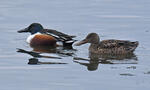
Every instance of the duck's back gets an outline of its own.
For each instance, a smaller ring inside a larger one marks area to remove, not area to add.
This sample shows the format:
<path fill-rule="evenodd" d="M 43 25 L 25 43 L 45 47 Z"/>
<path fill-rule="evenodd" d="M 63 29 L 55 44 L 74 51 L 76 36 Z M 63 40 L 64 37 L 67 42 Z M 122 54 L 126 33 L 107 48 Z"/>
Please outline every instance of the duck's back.
<path fill-rule="evenodd" d="M 92 51 L 95 52 L 103 54 L 124 54 L 129 53 L 134 51 L 138 45 L 138 44 L 137 40 L 136 42 L 133 42 L 125 40 L 117 40 L 111 39 L 109 40 L 105 40 L 101 41 L 99 45 L 97 47 L 98 50 L 96 51 L 97 50 Z"/>

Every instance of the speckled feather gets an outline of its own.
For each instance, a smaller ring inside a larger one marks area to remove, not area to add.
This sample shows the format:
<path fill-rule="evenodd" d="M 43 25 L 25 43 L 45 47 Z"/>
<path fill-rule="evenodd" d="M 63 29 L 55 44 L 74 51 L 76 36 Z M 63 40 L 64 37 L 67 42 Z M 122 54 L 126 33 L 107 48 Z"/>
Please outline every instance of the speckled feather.
<path fill-rule="evenodd" d="M 133 42 L 126 40 L 117 40 L 113 39 L 107 40 L 99 41 L 99 36 L 95 33 L 91 33 L 89 34 L 88 34 L 86 38 L 75 45 L 77 45 L 77 46 L 87 43 L 91 43 L 90 47 L 89 48 L 89 52 L 93 53 L 108 54 L 125 54 L 133 52 L 137 47 L 139 43 L 138 42 L 138 41 Z"/>
<path fill-rule="evenodd" d="M 93 46 L 95 45 L 92 44 L 89 49 L 91 51 L 97 53 L 103 53 L 107 54 L 105 53 L 109 54 L 107 53 L 121 54 L 129 53 L 134 51 L 138 45 L 138 42 L 133 42 L 122 40 L 115 40 L 111 39 L 113 40 L 105 40 L 101 41 L 99 45 L 96 46 L 95 50 L 92 49 L 94 49 Z"/>

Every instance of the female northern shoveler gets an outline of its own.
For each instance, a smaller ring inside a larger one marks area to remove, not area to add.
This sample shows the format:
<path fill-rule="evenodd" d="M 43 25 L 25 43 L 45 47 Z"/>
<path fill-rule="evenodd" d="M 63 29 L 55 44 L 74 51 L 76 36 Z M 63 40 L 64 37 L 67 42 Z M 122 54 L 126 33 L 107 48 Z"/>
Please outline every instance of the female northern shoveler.
<path fill-rule="evenodd" d="M 75 44 L 77 46 L 87 43 L 91 43 L 90 47 L 89 48 L 89 52 L 93 53 L 108 54 L 125 54 L 130 53 L 134 51 L 138 45 L 139 44 L 138 41 L 132 42 L 125 40 L 116 40 L 112 39 L 108 40 L 104 40 L 100 42 L 99 36 L 95 33 L 92 33 L 88 34 L 86 38 L 83 40 Z"/>
<path fill-rule="evenodd" d="M 26 32 L 30 32 L 31 34 L 27 39 L 27 41 L 30 45 L 31 47 L 46 46 L 57 46 L 56 43 L 57 41 L 61 41 L 63 44 L 63 46 L 71 46 L 76 40 L 73 39 L 75 36 L 68 35 L 57 31 L 56 30 L 48 29 L 44 29 L 42 25 L 38 23 L 33 23 L 26 28 L 22 30 L 18 31 L 19 33 Z"/>

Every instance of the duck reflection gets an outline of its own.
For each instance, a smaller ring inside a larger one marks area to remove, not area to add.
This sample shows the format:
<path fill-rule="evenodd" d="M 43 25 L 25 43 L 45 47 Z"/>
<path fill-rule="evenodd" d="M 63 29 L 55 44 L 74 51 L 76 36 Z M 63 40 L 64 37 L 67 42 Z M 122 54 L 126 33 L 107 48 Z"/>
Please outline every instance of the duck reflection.
<path fill-rule="evenodd" d="M 64 47 L 66 48 L 61 47 L 57 48 L 49 47 L 44 47 L 46 46 L 42 47 L 44 46 L 40 47 L 42 46 L 38 47 L 31 47 L 34 49 L 30 51 L 18 48 L 17 47 L 17 52 L 20 53 L 28 54 L 29 55 L 33 57 L 28 59 L 30 60 L 29 61 L 28 64 L 66 64 L 68 63 L 53 62 L 42 62 L 38 60 L 41 58 L 45 58 L 58 59 L 62 59 L 62 57 L 69 56 L 73 56 L 74 55 L 74 51 L 77 51 L 74 49 L 69 47 L 69 48 Z M 50 54 L 54 54 L 58 55 L 58 57 L 54 56 L 50 56 Z M 49 55 L 41 55 L 45 53 L 46 53 Z"/>
<path fill-rule="evenodd" d="M 101 64 L 137 64 L 137 60 L 138 60 L 135 54 L 133 53 L 123 54 L 119 55 L 111 54 L 101 54 L 89 53 L 89 59 L 82 58 L 78 57 L 74 57 L 74 62 L 76 63 L 80 63 L 78 64 L 86 66 L 89 71 L 94 71 L 98 69 L 98 65 Z"/>
<path fill-rule="evenodd" d="M 40 61 L 36 58 L 30 58 L 28 64 L 32 65 L 37 64 L 68 64 L 66 63 L 54 62 L 42 62 Z"/>

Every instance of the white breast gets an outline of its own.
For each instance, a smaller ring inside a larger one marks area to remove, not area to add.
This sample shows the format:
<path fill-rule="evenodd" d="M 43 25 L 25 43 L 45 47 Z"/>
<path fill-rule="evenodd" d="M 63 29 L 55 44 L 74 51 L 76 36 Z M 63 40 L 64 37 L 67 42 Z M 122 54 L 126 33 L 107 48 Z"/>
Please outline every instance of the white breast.
<path fill-rule="evenodd" d="M 27 43 L 30 43 L 33 38 L 37 35 L 42 34 L 38 32 L 38 33 L 31 35 L 30 34 L 26 40 Z"/>

